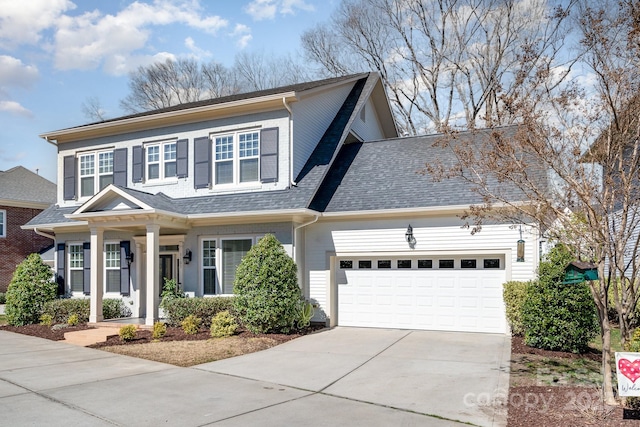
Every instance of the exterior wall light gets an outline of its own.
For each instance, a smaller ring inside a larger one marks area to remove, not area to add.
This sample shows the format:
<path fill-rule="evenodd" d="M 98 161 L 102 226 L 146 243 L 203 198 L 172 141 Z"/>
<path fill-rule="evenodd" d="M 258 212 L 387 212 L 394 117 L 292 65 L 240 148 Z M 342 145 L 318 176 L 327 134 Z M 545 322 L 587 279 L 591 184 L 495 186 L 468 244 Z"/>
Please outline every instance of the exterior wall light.
<path fill-rule="evenodd" d="M 186 249 L 185 253 L 183 257 L 184 264 L 189 264 L 192 259 L 192 252 L 189 250 L 191 249 Z"/>
<path fill-rule="evenodd" d="M 129 266 L 134 262 L 134 253 L 132 252 L 130 252 L 126 254 L 125 259 L 127 262 Z"/>
<path fill-rule="evenodd" d="M 411 225 L 408 225 L 407 232 L 406 230 L 405 237 L 408 244 L 412 247 L 416 244 L 416 240 L 413 234 L 413 229 Z"/>

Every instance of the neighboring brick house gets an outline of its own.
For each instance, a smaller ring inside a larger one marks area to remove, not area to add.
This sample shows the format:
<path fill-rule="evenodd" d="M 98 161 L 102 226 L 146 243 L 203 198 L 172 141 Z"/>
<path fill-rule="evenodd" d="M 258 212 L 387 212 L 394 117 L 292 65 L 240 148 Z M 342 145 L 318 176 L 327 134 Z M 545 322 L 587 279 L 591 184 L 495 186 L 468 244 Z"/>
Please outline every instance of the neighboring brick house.
<path fill-rule="evenodd" d="M 18 166 L 6 171 L 0 171 L 0 292 L 6 292 L 16 266 L 30 254 L 36 252 L 40 252 L 53 245 L 53 241 L 46 237 L 39 235 L 32 229 L 26 230 L 20 228 L 56 201 L 56 184 L 32 172 L 21 166 Z"/>

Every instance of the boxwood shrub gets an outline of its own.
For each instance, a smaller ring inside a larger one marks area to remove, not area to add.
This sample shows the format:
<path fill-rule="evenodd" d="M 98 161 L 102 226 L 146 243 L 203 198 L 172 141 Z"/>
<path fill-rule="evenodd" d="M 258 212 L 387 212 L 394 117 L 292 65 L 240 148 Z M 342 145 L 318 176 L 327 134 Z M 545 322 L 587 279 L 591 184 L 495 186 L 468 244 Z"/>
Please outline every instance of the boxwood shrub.
<path fill-rule="evenodd" d="M 8 324 L 15 326 L 19 326 L 38 323 L 45 303 L 56 298 L 57 286 L 53 279 L 53 274 L 51 268 L 44 263 L 39 255 L 35 253 L 29 255 L 25 260 L 18 265 L 14 273 L 6 294 L 6 304 L 5 311 Z"/>
<path fill-rule="evenodd" d="M 514 281 L 510 281 L 503 284 L 503 296 L 505 304 L 507 320 L 510 326 L 512 335 L 523 336 L 525 331 L 522 319 L 522 310 L 526 297 L 526 292 L 529 282 Z"/>
<path fill-rule="evenodd" d="M 43 314 L 50 315 L 54 324 L 66 323 L 70 316 L 75 315 L 77 316 L 79 323 L 87 323 L 89 319 L 90 309 L 90 300 L 87 298 L 69 298 L 67 299 L 58 299 L 47 302 L 44 307 Z M 103 299 L 103 319 L 111 319 L 131 316 L 131 312 L 122 299 Z"/>
<path fill-rule="evenodd" d="M 168 325 L 174 327 L 181 327 L 181 324 L 187 317 L 192 315 L 203 320 L 202 326 L 206 328 L 210 328 L 211 320 L 217 313 L 224 311 L 229 311 L 233 313 L 233 305 L 234 297 L 213 297 L 209 298 L 199 297 L 193 298 L 176 298 L 164 301 L 163 307 Z"/>

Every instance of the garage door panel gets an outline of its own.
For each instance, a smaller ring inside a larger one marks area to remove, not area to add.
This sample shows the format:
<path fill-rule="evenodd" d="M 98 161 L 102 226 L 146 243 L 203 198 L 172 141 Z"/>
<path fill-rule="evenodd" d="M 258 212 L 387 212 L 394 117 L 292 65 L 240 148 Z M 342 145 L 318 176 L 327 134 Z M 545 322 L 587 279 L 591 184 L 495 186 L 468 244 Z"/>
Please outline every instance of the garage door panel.
<path fill-rule="evenodd" d="M 336 276 L 344 278 L 345 283 L 338 286 L 338 324 L 346 326 L 380 327 L 506 333 L 506 323 L 502 293 L 502 285 L 505 281 L 505 270 L 461 269 L 415 269 L 418 260 L 412 260 L 413 269 L 360 269 L 345 270 Z M 392 259 L 392 266 L 396 267 L 396 260 Z"/>

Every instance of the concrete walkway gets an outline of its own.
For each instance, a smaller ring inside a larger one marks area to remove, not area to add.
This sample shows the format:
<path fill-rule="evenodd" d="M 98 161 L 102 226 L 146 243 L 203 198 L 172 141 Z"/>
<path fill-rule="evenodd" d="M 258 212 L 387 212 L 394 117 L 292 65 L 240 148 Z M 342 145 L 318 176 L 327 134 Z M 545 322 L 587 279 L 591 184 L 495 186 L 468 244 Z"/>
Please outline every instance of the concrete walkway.
<path fill-rule="evenodd" d="M 314 426 L 353 425 L 462 426 L 462 422 L 483 426 L 502 426 L 506 424 L 505 406 L 490 406 L 492 398 L 504 402 L 508 384 L 509 336 L 497 335 L 374 329 L 337 328 L 294 340 L 262 352 L 187 368 L 183 368 L 0 331 L 0 412 L 3 425 L 92 426 L 112 425 L 135 426 L 176 425 L 185 426 L 221 425 L 226 426 L 260 425 L 264 426 L 296 425 Z"/>

